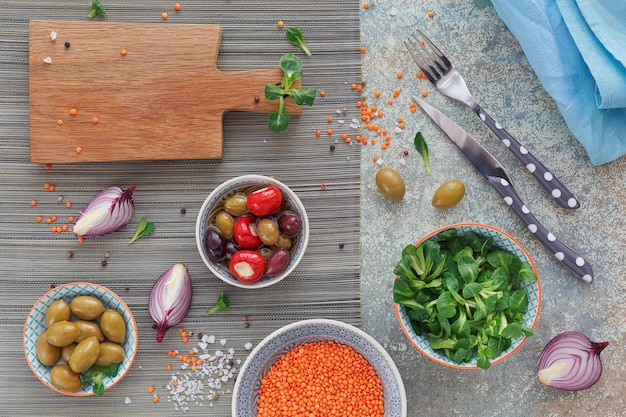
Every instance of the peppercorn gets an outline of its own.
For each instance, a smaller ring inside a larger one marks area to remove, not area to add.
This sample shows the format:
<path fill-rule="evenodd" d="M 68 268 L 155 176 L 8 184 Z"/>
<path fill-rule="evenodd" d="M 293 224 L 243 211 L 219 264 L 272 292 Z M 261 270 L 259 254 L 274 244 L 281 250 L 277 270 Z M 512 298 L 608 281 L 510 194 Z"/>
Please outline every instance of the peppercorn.
<path fill-rule="evenodd" d="M 331 152 L 335 150 L 335 148 L 336 148 L 334 144 L 331 144 L 330 146 L 330 150 Z"/>
<path fill-rule="evenodd" d="M 257 103 L 261 102 L 260 101 L 260 97 L 259 96 L 255 96 L 254 98 L 254 102 Z"/>
<path fill-rule="evenodd" d="M 101 264 L 104 268 L 107 264 L 107 261 L 105 260 L 104 259 L 101 263 Z"/>
<path fill-rule="evenodd" d="M 181 211 L 180 209 L 181 214 L 184 214 L 182 215 L 186 214 L 186 209 L 185 208 L 181 208 Z"/>
<path fill-rule="evenodd" d="M 343 249 L 345 245 L 343 244 L 345 243 L 339 243 L 339 249 Z"/>
<path fill-rule="evenodd" d="M 67 251 L 67 256 L 68 258 L 72 258 L 73 256 L 73 252 L 69 251 L 68 253 Z"/>
<path fill-rule="evenodd" d="M 70 42 L 67 42 L 67 40 L 64 44 L 65 47 L 68 48 L 70 47 Z"/>

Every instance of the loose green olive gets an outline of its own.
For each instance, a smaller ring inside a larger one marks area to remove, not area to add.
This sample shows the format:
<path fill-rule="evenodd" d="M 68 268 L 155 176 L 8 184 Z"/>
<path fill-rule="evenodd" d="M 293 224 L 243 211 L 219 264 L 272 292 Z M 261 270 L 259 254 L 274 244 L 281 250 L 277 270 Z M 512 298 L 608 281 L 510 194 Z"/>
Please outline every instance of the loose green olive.
<path fill-rule="evenodd" d="M 104 312 L 105 308 L 102 302 L 98 298 L 91 296 L 77 296 L 72 299 L 70 303 L 70 307 L 71 311 L 74 315 L 80 319 L 87 320 L 94 320 L 100 316 Z"/>
<path fill-rule="evenodd" d="M 126 325 L 123 317 L 117 310 L 107 310 L 100 316 L 100 328 L 105 337 L 111 342 L 120 343 L 124 342 L 126 335 Z"/>
<path fill-rule="evenodd" d="M 96 337 L 92 336 L 78 343 L 71 355 L 68 363 L 72 371 L 80 374 L 94 365 L 100 354 L 100 344 Z"/>
<path fill-rule="evenodd" d="M 406 187 L 403 179 L 399 173 L 390 167 L 386 167 L 379 170 L 376 174 L 376 182 L 377 186 L 383 195 L 393 200 L 402 200 L 404 196 Z"/>
<path fill-rule="evenodd" d="M 233 216 L 229 213 L 225 211 L 219 211 L 216 215 L 214 222 L 215 226 L 219 229 L 226 239 L 231 239 L 233 236 L 233 229 L 234 221 Z"/>
<path fill-rule="evenodd" d="M 51 303 L 46 312 L 46 316 L 45 321 L 47 329 L 55 322 L 65 320 L 70 320 L 71 314 L 70 308 L 66 301 L 62 299 L 58 299 Z"/>
<path fill-rule="evenodd" d="M 125 357 L 125 353 L 123 347 L 118 344 L 110 342 L 104 342 L 100 344 L 100 353 L 98 358 L 95 364 L 101 366 L 107 366 L 115 363 L 119 363 L 123 361 Z"/>
<path fill-rule="evenodd" d="M 74 392 L 78 391 L 82 388 L 82 384 L 80 378 L 80 374 L 72 371 L 70 367 L 66 364 L 60 364 L 53 367 L 50 374 L 50 378 L 53 385 L 59 389 L 65 391 L 70 392 Z"/>
<path fill-rule="evenodd" d="M 234 216 L 240 216 L 248 212 L 247 199 L 245 195 L 241 194 L 235 194 L 225 200 L 223 207 L 226 211 Z"/>
<path fill-rule="evenodd" d="M 448 209 L 458 204 L 464 196 L 465 192 L 465 188 L 464 183 L 460 180 L 453 179 L 445 182 L 436 190 L 433 196 L 432 204 L 435 208 L 442 209 Z"/>
<path fill-rule="evenodd" d="M 61 358 L 67 363 L 68 363 L 71 356 L 77 345 L 77 343 L 72 343 L 69 345 L 65 346 L 61 348 Z"/>
<path fill-rule="evenodd" d="M 260 240 L 265 244 L 270 246 L 275 244 L 279 240 L 280 236 L 280 232 L 278 224 L 274 220 L 270 218 L 265 217 L 258 220 L 257 225 L 257 234 Z"/>
<path fill-rule="evenodd" d="M 57 346 L 50 344 L 47 340 L 47 331 L 42 332 L 37 341 L 36 351 L 39 361 L 43 364 L 48 366 L 53 365 L 57 362 L 61 355 L 61 348 Z"/>
<path fill-rule="evenodd" d="M 47 330 L 46 337 L 47 341 L 52 345 L 60 347 L 66 346 L 70 344 L 76 340 L 80 333 L 78 326 L 74 323 L 66 320 L 62 320 L 52 324 L 52 326 Z"/>
<path fill-rule="evenodd" d="M 99 342 L 104 342 L 104 336 L 100 328 L 97 323 L 91 321 L 81 320 L 77 320 L 72 323 L 77 325 L 79 329 L 79 335 L 74 342 L 78 343 L 87 338 L 92 336 L 96 336 Z"/>

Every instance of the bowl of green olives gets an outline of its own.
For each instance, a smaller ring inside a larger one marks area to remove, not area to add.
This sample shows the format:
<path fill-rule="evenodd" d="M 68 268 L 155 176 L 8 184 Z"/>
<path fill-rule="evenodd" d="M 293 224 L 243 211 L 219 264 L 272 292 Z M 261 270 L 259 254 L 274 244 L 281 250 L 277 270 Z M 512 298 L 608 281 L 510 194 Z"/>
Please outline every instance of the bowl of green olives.
<path fill-rule="evenodd" d="M 213 274 L 225 282 L 243 288 L 260 288 L 272 285 L 282 280 L 294 271 L 304 254 L 309 241 L 309 221 L 304 206 L 293 190 L 274 178 L 260 175 L 244 175 L 229 180 L 216 187 L 205 200 L 198 214 L 196 225 L 196 241 L 198 250 L 204 263 Z"/>
<path fill-rule="evenodd" d="M 137 327 L 133 314 L 121 298 L 110 290 L 100 285 L 86 282 L 74 282 L 55 287 L 42 296 L 32 307 L 25 322 L 23 332 L 23 346 L 26 359 L 33 373 L 45 385 L 56 392 L 71 396 L 80 396 L 103 395 L 104 391 L 116 385 L 128 372 L 136 356 L 138 345 L 138 336 Z"/>

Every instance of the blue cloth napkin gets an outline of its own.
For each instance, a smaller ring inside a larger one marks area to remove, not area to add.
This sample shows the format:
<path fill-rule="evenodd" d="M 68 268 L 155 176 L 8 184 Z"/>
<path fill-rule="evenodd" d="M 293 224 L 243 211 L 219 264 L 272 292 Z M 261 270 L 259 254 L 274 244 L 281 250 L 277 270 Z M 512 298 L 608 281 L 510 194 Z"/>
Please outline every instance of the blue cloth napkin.
<path fill-rule="evenodd" d="M 599 165 L 610 162 L 626 154 L 626 0 L 514 0 L 491 0 L 499 15 L 520 43 L 530 64 L 547 92 L 552 96 L 570 130 L 586 150 L 593 165 Z"/>

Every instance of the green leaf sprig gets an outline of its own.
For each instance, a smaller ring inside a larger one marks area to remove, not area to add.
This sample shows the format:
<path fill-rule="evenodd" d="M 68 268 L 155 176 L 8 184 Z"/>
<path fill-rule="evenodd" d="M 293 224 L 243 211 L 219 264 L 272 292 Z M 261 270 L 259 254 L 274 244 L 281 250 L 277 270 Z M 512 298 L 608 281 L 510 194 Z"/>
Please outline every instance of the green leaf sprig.
<path fill-rule="evenodd" d="M 431 175 L 431 169 L 429 157 L 429 152 L 427 144 L 421 132 L 417 132 L 414 139 L 414 144 L 415 148 L 421 156 L 425 165 L 426 170 L 427 174 Z"/>
<path fill-rule="evenodd" d="M 304 40 L 303 34 L 300 29 L 293 27 L 286 30 L 286 37 L 289 42 L 294 45 L 297 46 L 305 52 L 309 56 L 313 55 L 312 54 Z"/>
<path fill-rule="evenodd" d="M 293 84 L 298 80 L 302 78 L 302 65 L 300 59 L 292 53 L 285 53 L 280 60 L 280 67 L 283 72 L 283 77 L 280 85 L 266 84 L 265 91 L 265 96 L 267 100 L 279 100 L 278 109 L 269 115 L 268 128 L 274 132 L 285 131 L 289 124 L 289 116 L 285 109 L 285 97 L 290 96 L 295 103 L 300 106 L 306 104 L 312 107 L 315 97 L 316 91 L 313 87 L 301 90 L 293 88 Z"/>
<path fill-rule="evenodd" d="M 107 13 L 107 11 L 105 7 L 101 4 L 99 0 L 92 0 L 91 10 L 89 12 L 87 16 L 89 19 L 93 19 L 95 16 L 99 15 L 103 15 Z"/>
<path fill-rule="evenodd" d="M 210 309 L 205 312 L 205 315 L 208 316 L 217 312 L 222 311 L 228 311 L 230 307 L 230 304 L 228 299 L 225 293 L 220 293 L 217 300 L 216 304 Z"/>
<path fill-rule="evenodd" d="M 89 369 L 84 373 L 80 375 L 80 379 L 83 386 L 93 382 L 92 392 L 98 396 L 103 396 L 105 389 L 103 380 L 104 376 L 108 376 L 113 377 L 117 375 L 119 368 L 119 364 L 113 364 L 106 366 L 95 366 Z"/>
<path fill-rule="evenodd" d="M 131 244 L 141 237 L 151 234 L 155 230 L 155 226 L 153 222 L 149 222 L 144 218 L 142 217 L 139 222 L 135 233 L 132 239 L 127 244 Z"/>
<path fill-rule="evenodd" d="M 417 247 L 411 243 L 402 250 L 402 257 L 393 271 L 398 277 L 393 286 L 394 301 L 404 306 L 416 331 L 425 333 L 431 347 L 457 363 L 470 362 L 476 354 L 478 368 L 490 368 L 490 358 L 495 358 L 511 346 L 513 339 L 534 334 L 532 329 L 522 325 L 524 313 L 530 302 L 520 283 L 536 281 L 536 276 L 530 264 L 522 261 L 511 253 L 492 246 L 493 238 L 485 238 L 471 231 L 463 237 L 457 236 L 457 229 L 449 229 L 427 240 Z"/>

